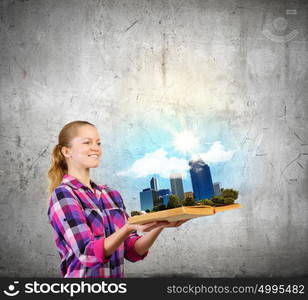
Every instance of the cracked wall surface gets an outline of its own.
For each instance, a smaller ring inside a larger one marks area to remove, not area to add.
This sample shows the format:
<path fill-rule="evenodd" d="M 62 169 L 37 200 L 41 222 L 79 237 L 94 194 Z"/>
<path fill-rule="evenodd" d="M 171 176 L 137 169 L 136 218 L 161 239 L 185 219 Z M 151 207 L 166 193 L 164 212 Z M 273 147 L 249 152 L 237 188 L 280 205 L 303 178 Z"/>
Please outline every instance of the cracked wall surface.
<path fill-rule="evenodd" d="M 118 172 L 146 153 L 161 147 L 165 138 L 164 132 L 171 132 L 179 128 L 194 129 L 200 136 L 201 143 L 220 139 L 237 151 L 231 164 L 223 164 L 218 171 L 225 176 L 226 184 L 239 190 L 242 209 L 219 214 L 213 217 L 195 219 L 178 228 L 164 230 L 143 262 L 125 264 L 127 277 L 176 276 L 201 277 L 234 277 L 307 276 L 308 264 L 308 203 L 308 100 L 308 33 L 308 3 L 304 1 L 213 1 L 50 1 L 19 1 L 3 0 L 0 4 L 0 135 L 1 139 L 0 164 L 1 195 L 0 206 L 0 276 L 60 276 L 59 265 L 60 261 L 47 218 L 47 173 L 52 148 L 56 144 L 59 131 L 69 121 L 80 119 L 87 120 L 97 125 L 103 141 L 104 156 L 100 167 L 92 172 L 95 181 L 120 190 L 128 210 L 138 209 L 138 194 L 144 180 L 118 176 Z"/>

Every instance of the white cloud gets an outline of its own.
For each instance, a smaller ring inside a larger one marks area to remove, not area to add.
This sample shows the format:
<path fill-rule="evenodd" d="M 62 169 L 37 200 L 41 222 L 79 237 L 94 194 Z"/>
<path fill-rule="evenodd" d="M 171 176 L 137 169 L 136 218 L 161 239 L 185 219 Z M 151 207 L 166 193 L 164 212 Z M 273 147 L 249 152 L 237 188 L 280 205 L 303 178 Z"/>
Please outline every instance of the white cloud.
<path fill-rule="evenodd" d="M 207 152 L 203 153 L 200 153 L 192 155 L 192 159 L 196 159 L 201 158 L 205 163 L 210 164 L 218 163 L 227 161 L 231 160 L 235 151 L 236 150 L 226 151 L 224 147 L 220 141 L 215 141 Z"/>
<path fill-rule="evenodd" d="M 147 153 L 141 158 L 135 161 L 130 168 L 118 172 L 117 175 L 122 176 L 131 176 L 136 178 L 140 178 L 156 174 L 163 178 L 169 179 L 171 174 L 175 172 L 178 172 L 182 174 L 183 178 L 185 178 L 189 169 L 188 161 L 185 159 L 173 157 L 167 157 L 167 152 L 162 148 L 161 148 L 151 153 Z M 203 153 L 194 154 L 191 159 L 195 159 L 202 158 L 205 163 L 212 164 L 227 161 L 231 159 L 235 151 L 236 150 L 226 151 L 220 141 L 217 141 L 212 144 L 210 148 L 207 152 Z"/>
<path fill-rule="evenodd" d="M 174 157 L 167 157 L 167 153 L 162 147 L 154 152 L 150 153 L 146 153 L 143 157 L 135 161 L 132 166 L 128 169 L 123 171 L 118 172 L 117 175 L 124 176 L 132 176 L 137 178 L 144 177 L 149 175 L 158 174 L 164 178 L 170 178 L 170 174 L 174 172 L 181 172 L 184 179 L 186 175 L 186 172 L 189 168 L 188 163 L 186 159 L 181 159 Z"/>

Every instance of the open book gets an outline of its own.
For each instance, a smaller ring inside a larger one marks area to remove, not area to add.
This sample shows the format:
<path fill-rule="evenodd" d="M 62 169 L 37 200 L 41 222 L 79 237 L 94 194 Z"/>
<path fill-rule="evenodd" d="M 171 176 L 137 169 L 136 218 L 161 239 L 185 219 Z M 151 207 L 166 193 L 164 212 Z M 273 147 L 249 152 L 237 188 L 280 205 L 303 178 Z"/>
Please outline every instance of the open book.
<path fill-rule="evenodd" d="M 128 219 L 128 223 L 133 224 L 143 224 L 151 222 L 160 221 L 167 221 L 172 222 L 186 219 L 190 219 L 205 216 L 213 215 L 216 213 L 228 210 L 236 209 L 241 207 L 239 203 L 234 203 L 234 204 L 219 206 L 215 207 L 206 205 L 190 206 L 184 206 L 172 209 L 169 209 L 156 212 L 152 212 L 144 214 L 131 217 Z"/>

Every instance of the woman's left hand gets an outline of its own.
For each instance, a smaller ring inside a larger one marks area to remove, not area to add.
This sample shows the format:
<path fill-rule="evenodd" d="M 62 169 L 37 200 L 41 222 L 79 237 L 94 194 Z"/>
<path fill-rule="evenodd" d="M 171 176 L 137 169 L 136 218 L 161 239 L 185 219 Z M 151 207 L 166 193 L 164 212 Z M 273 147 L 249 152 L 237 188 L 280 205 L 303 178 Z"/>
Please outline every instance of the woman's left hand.
<path fill-rule="evenodd" d="M 178 221 L 170 222 L 166 223 L 168 224 L 164 224 L 158 227 L 163 228 L 174 227 L 178 227 L 186 222 L 190 220 L 191 219 L 187 219 Z"/>

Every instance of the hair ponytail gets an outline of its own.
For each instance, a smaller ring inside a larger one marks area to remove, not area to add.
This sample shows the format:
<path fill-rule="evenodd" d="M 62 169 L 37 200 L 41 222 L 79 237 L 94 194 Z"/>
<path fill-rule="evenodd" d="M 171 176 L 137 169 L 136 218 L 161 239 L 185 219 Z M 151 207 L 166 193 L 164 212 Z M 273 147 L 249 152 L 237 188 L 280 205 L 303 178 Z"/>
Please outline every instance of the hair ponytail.
<path fill-rule="evenodd" d="M 67 164 L 63 155 L 61 151 L 62 145 L 61 147 L 58 143 L 54 148 L 52 152 L 51 159 L 51 165 L 48 171 L 48 176 L 50 183 L 48 189 L 49 196 L 51 194 L 56 187 L 60 184 L 65 173 L 67 173 Z"/>
<path fill-rule="evenodd" d="M 58 144 L 54 147 L 51 156 L 51 163 L 50 167 L 48 171 L 48 177 L 49 181 L 48 192 L 49 197 L 53 191 L 61 182 L 63 177 L 68 171 L 67 163 L 65 157 L 61 151 L 62 147 L 71 147 L 71 141 L 77 134 L 77 129 L 81 126 L 88 125 L 95 126 L 87 121 L 74 121 L 65 125 L 60 132 L 58 140 Z"/>

